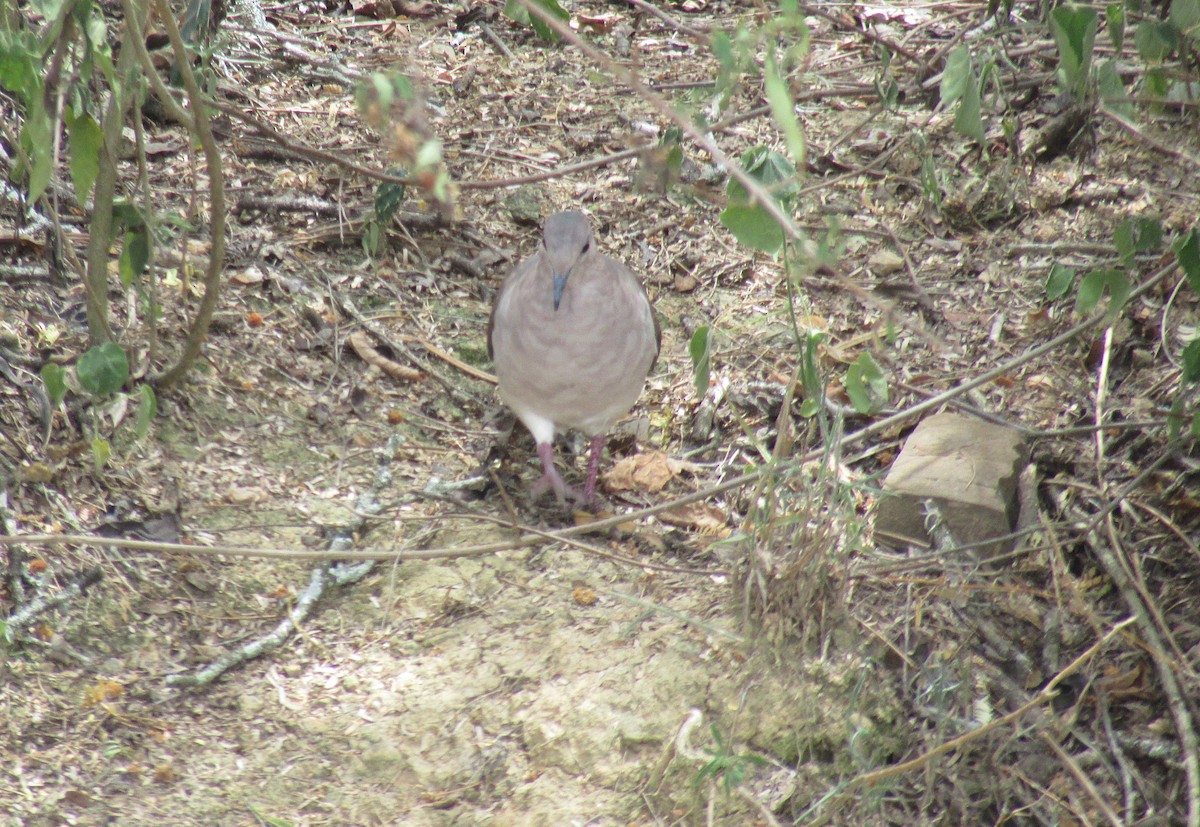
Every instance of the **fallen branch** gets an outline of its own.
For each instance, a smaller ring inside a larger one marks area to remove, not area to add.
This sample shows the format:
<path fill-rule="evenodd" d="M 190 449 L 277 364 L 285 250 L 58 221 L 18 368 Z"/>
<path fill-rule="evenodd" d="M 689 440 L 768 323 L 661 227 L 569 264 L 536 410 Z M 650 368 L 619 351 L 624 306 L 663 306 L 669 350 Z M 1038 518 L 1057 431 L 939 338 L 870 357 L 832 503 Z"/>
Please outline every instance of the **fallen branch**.
<path fill-rule="evenodd" d="M 284 619 L 268 634 L 223 655 L 201 670 L 192 674 L 167 676 L 166 683 L 170 686 L 204 686 L 210 684 L 227 671 L 280 647 L 312 614 L 318 602 L 331 587 L 349 585 L 362 579 L 374 568 L 373 560 L 354 563 L 325 561 L 315 567 L 311 573 L 308 587 L 298 597 L 296 604 Z M 339 530 L 330 545 L 328 554 L 337 554 L 353 548 L 355 537 L 373 517 L 384 509 L 377 496 L 392 480 L 391 461 L 401 445 L 398 437 L 392 436 L 379 460 L 371 487 L 357 499 L 354 511 L 363 516 Z"/>

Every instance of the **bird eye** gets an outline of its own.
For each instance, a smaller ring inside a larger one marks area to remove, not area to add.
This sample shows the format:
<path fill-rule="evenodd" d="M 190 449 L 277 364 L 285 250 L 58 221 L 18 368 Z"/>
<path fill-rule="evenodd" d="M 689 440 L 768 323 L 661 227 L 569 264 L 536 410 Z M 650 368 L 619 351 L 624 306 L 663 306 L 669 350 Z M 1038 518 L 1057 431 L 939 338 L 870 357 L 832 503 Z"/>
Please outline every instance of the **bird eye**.
<path fill-rule="evenodd" d="M 583 247 L 581 252 L 586 253 L 589 251 L 590 247 L 590 240 L 586 242 L 585 243 Z"/>

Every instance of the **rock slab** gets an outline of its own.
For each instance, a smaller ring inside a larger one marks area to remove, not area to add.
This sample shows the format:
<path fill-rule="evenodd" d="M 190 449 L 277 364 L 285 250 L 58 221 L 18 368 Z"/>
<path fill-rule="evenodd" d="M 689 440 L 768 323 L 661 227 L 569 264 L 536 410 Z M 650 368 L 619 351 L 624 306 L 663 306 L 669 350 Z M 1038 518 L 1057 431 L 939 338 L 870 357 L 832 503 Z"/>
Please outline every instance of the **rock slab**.
<path fill-rule="evenodd" d="M 877 539 L 899 545 L 931 546 L 931 539 L 925 525 L 925 500 L 934 499 L 952 536 L 960 544 L 977 543 L 1012 532 L 1016 514 L 1017 478 L 1030 459 L 1023 436 L 1013 428 L 954 413 L 940 413 L 924 419 L 911 434 L 887 476 L 874 521 Z M 1002 540 L 974 549 L 980 557 L 1012 550 L 1013 540 Z"/>

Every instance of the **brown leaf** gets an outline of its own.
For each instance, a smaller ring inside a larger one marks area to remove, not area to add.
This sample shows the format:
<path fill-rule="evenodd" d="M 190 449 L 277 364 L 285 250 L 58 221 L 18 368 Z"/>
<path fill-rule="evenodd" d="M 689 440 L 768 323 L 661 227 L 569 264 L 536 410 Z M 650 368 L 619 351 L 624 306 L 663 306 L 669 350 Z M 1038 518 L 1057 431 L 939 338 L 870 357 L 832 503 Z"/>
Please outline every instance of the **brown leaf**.
<path fill-rule="evenodd" d="M 124 690 L 123 685 L 115 681 L 101 680 L 85 690 L 83 704 L 86 708 L 105 701 L 114 700 L 122 695 Z"/>
<path fill-rule="evenodd" d="M 716 506 L 706 503 L 698 502 L 682 505 L 662 513 L 658 516 L 663 522 L 683 528 L 693 529 L 703 534 L 724 538 L 729 536 L 731 532 L 727 525 L 728 517 L 725 511 Z"/>
<path fill-rule="evenodd" d="M 638 490 L 647 493 L 656 493 L 662 490 L 679 472 L 681 466 L 661 451 L 651 451 L 627 457 L 616 463 L 602 478 L 607 491 L 621 491 Z"/>
<path fill-rule="evenodd" d="M 399 381 L 416 381 L 423 378 L 421 372 L 399 364 L 387 358 L 372 346 L 368 335 L 361 330 L 350 335 L 347 340 L 356 353 L 364 362 L 377 367 L 390 377 Z"/>
<path fill-rule="evenodd" d="M 594 31 L 604 33 L 611 31 L 621 19 L 619 15 L 611 13 L 591 15 L 582 13 L 577 15 L 577 19 L 580 25 L 591 29 Z"/>

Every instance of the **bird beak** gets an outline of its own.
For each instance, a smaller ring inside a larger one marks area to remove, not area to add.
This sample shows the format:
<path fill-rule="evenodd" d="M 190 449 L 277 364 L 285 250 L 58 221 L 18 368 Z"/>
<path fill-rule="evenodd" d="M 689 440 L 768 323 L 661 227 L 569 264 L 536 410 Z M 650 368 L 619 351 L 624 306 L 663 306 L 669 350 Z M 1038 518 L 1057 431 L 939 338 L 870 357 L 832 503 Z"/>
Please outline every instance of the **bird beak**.
<path fill-rule="evenodd" d="M 567 274 L 555 274 L 553 277 L 553 299 L 554 309 L 557 311 L 559 307 L 565 288 L 569 273 Z"/>

